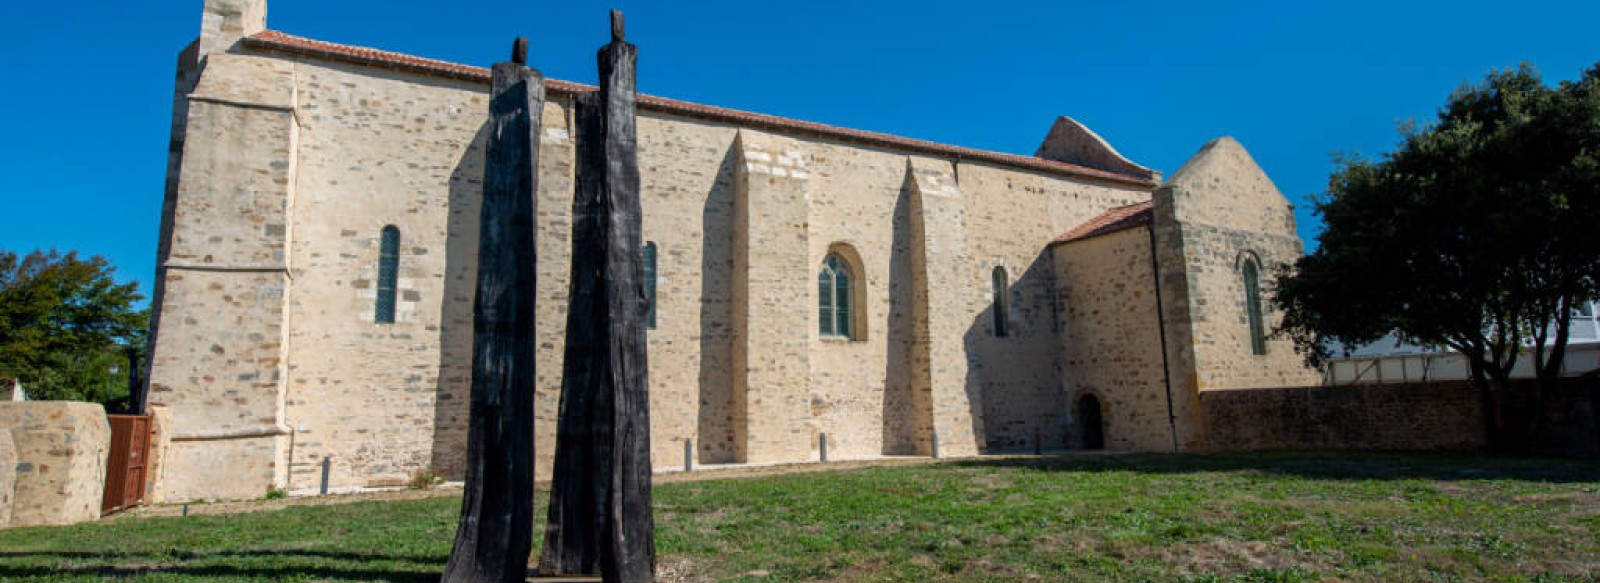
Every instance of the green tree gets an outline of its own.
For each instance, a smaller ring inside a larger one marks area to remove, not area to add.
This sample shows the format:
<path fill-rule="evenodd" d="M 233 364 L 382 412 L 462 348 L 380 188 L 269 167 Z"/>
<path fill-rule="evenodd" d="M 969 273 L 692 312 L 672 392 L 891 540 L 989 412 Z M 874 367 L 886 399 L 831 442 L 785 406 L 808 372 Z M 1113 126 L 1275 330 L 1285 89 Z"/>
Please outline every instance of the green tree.
<path fill-rule="evenodd" d="M 107 403 L 126 396 L 130 352 L 135 358 L 143 348 L 148 320 L 147 312 L 135 306 L 142 299 L 134 283 L 118 284 L 113 279 L 114 268 L 101 256 L 81 260 L 76 252 L 35 251 L 23 257 L 12 251 L 0 250 L 0 376 L 19 377 L 31 398 L 53 400 L 81 400 Z M 109 372 L 115 365 L 119 374 Z"/>
<path fill-rule="evenodd" d="M 1338 343 L 1350 346 L 1374 342 L 1392 331 L 1412 343 L 1447 346 L 1467 357 L 1474 382 L 1481 394 L 1492 442 L 1511 448 L 1536 430 L 1544 399 L 1559 377 L 1569 336 L 1568 321 L 1573 309 L 1596 296 L 1600 262 L 1600 64 L 1596 64 L 1576 80 L 1549 87 L 1530 66 L 1491 72 L 1483 82 L 1457 89 L 1432 125 L 1403 127 L 1400 146 L 1377 161 L 1344 158 L 1315 206 L 1327 225 L 1318 248 L 1278 275 L 1274 300 L 1285 316 L 1278 333 L 1288 336 L 1312 366 L 1320 366 Z M 1513 384 L 1509 376 L 1519 357 L 1533 358 L 1537 383 Z"/>

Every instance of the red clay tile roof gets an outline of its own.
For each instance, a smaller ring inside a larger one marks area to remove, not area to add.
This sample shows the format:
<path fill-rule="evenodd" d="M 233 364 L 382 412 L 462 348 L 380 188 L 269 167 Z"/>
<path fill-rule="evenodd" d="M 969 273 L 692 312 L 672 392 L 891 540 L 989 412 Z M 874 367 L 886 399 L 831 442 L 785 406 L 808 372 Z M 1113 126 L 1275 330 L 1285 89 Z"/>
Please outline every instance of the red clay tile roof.
<path fill-rule="evenodd" d="M 1155 188 L 1154 176 L 1119 173 L 1033 157 L 972 149 L 874 132 L 839 127 L 640 94 L 637 99 L 641 108 L 689 117 L 736 124 L 744 126 L 808 134 L 870 145 L 985 162 L 1054 174 L 1074 176 L 1142 188 Z M 489 69 L 368 48 L 325 42 L 268 30 L 245 38 L 242 44 L 249 49 L 315 58 L 485 84 L 491 80 Z M 546 87 L 551 92 L 570 94 L 596 90 L 593 86 L 547 78 Z"/>
<path fill-rule="evenodd" d="M 1146 225 L 1151 221 L 1153 204 L 1149 201 L 1113 208 L 1056 238 L 1051 244 L 1061 244 L 1080 240 Z"/>

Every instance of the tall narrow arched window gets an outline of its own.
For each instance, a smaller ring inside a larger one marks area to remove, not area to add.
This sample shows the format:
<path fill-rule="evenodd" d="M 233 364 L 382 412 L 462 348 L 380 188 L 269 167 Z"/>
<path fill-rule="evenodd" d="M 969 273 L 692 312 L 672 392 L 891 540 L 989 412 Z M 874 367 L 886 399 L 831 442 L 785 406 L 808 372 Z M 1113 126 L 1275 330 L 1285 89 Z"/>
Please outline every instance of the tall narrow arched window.
<path fill-rule="evenodd" d="M 993 328 L 995 337 L 1009 337 L 1009 325 L 1008 316 L 1009 308 L 1008 293 L 1009 281 L 1007 272 L 1004 267 L 996 266 L 992 272 L 992 298 Z"/>
<path fill-rule="evenodd" d="M 375 306 L 375 323 L 392 324 L 395 320 L 396 298 L 400 241 L 400 233 L 397 227 L 389 225 L 382 229 L 378 267 L 377 290 Z"/>
<path fill-rule="evenodd" d="M 656 306 L 657 290 L 657 245 L 653 242 L 646 242 L 642 253 L 645 294 L 647 305 L 646 324 L 648 329 L 655 329 L 657 325 L 657 310 Z"/>
<path fill-rule="evenodd" d="M 1247 259 L 1244 264 L 1243 271 L 1243 280 L 1252 354 L 1261 355 L 1266 354 L 1264 339 L 1264 327 L 1260 293 L 1259 270 L 1254 260 Z"/>
<path fill-rule="evenodd" d="M 828 254 L 818 275 L 819 293 L 820 332 L 823 337 L 852 338 L 852 301 L 851 294 L 852 276 L 848 264 L 837 254 Z"/>

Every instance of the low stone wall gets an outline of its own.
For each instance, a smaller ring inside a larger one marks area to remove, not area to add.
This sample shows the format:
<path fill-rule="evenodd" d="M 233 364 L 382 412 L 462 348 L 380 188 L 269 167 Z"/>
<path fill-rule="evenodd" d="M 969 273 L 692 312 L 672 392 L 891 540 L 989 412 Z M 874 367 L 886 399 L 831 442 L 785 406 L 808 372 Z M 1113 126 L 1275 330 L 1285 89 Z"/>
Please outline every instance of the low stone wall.
<path fill-rule="evenodd" d="M 1450 450 L 1482 450 L 1487 444 L 1480 394 L 1467 380 L 1421 383 L 1351 385 L 1203 391 L 1201 397 L 1208 451 L 1236 451 L 1278 449 L 1392 450 L 1411 451 Z M 1528 442 L 1528 451 L 1538 454 L 1589 457 L 1600 457 L 1600 378 L 1569 378 L 1544 397 L 1543 418 L 1536 434 Z"/>
<path fill-rule="evenodd" d="M 1481 404 L 1474 389 L 1464 381 L 1443 383 L 1328 386 L 1202 391 L 1201 400 L 1208 450 L 1233 451 L 1276 449 L 1429 450 L 1470 450 L 1485 447 Z"/>
<path fill-rule="evenodd" d="M 97 519 L 100 515 L 111 430 L 104 409 L 98 404 L 70 402 L 0 402 L 0 431 L 8 432 L 14 443 L 16 487 L 10 526 L 62 525 Z"/>
<path fill-rule="evenodd" d="M 16 479 L 16 453 L 13 440 L 9 431 L 0 431 L 0 529 L 8 526 L 11 520 L 13 506 L 15 497 Z"/>

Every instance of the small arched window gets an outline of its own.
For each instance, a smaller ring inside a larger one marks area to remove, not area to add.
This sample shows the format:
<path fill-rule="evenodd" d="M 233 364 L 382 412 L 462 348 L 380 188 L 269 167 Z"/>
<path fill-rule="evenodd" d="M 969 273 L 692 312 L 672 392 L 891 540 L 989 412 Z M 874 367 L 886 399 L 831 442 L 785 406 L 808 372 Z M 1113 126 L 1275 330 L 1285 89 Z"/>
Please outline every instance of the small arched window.
<path fill-rule="evenodd" d="M 642 254 L 645 294 L 647 305 L 646 324 L 648 329 L 655 329 L 657 325 L 657 311 L 656 307 L 657 289 L 657 245 L 653 242 L 646 242 Z"/>
<path fill-rule="evenodd" d="M 1009 281 L 1007 272 L 1004 267 L 996 266 L 992 272 L 992 298 L 993 328 L 995 337 L 1009 337 L 1009 325 L 1008 318 L 1009 308 L 1008 293 Z"/>
<path fill-rule="evenodd" d="M 853 337 L 851 289 L 853 277 L 848 264 L 837 254 L 828 254 L 818 275 L 819 293 L 820 332 L 823 337 L 849 338 Z"/>
<path fill-rule="evenodd" d="M 382 229 L 381 234 L 375 314 L 375 323 L 392 324 L 395 320 L 396 298 L 400 241 L 400 233 L 397 227 L 389 225 Z"/>
<path fill-rule="evenodd" d="M 1264 338 L 1264 327 L 1260 293 L 1259 269 L 1254 259 L 1247 259 L 1244 264 L 1242 272 L 1252 354 L 1261 355 L 1266 354 Z"/>

